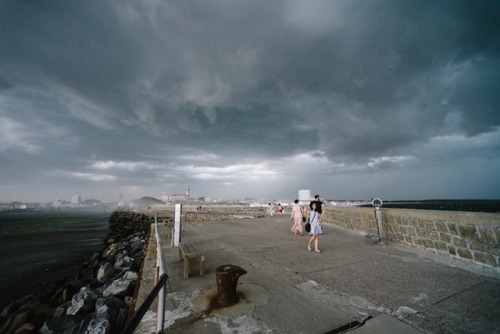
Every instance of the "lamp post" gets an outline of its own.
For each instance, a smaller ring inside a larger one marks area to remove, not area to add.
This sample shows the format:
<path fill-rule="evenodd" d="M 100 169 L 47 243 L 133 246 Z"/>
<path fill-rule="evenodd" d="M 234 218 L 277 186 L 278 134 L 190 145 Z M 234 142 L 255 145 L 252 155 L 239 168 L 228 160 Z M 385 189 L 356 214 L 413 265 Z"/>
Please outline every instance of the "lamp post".
<path fill-rule="evenodd" d="M 378 244 L 381 245 L 385 245 L 384 241 L 383 243 L 384 235 L 382 225 L 381 212 L 380 208 L 381 208 L 383 204 L 382 200 L 378 198 L 374 198 L 372 201 L 372 205 L 375 209 L 375 218 L 377 223 L 378 235 Z"/>

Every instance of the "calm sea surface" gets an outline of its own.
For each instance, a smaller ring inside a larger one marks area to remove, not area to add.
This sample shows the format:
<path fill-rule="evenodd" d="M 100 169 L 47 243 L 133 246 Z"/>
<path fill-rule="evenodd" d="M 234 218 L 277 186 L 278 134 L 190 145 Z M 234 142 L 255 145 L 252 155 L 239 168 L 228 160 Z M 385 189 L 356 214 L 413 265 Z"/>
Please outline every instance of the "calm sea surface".
<path fill-rule="evenodd" d="M 75 211 L 58 211 L 54 212 L 42 211 L 20 212 L 0 212 L 0 266 L 2 273 L 0 277 L 0 310 L 16 299 L 33 292 L 45 281 L 52 281 L 77 272 L 82 262 L 90 259 L 102 243 L 108 231 L 109 212 Z"/>

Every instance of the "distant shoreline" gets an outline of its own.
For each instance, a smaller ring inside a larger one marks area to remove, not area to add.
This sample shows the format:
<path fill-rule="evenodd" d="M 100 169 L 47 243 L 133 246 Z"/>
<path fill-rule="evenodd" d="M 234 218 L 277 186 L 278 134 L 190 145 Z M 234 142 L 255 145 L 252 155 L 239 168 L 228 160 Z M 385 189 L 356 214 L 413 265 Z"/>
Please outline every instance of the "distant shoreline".
<path fill-rule="evenodd" d="M 409 209 L 424 210 L 451 211 L 478 212 L 493 213 L 500 213 L 500 199 L 435 199 L 413 200 L 383 200 L 383 208 Z M 15 213 L 52 212 L 94 212 L 111 213 L 116 210 L 121 210 L 114 206 L 61 206 L 63 207 L 25 208 L 18 208 L 0 209 L 0 214 L 5 213 Z M 363 200 L 332 200 L 328 199 L 327 202 L 333 205 L 345 206 L 372 207 L 371 201 Z M 206 207 L 213 205 L 220 206 L 221 203 L 214 204 L 212 203 L 202 203 L 194 202 L 192 203 L 182 203 L 189 205 L 201 204 Z M 137 205 L 136 208 L 146 208 L 148 205 Z M 239 203 L 239 205 L 245 205 L 245 203 Z M 246 204 L 252 206 L 251 202 Z"/>
<path fill-rule="evenodd" d="M 116 208 L 111 206 L 110 207 L 102 206 L 97 207 L 87 206 L 76 206 L 74 207 L 46 207 L 42 208 L 40 207 L 34 208 L 30 207 L 26 208 L 16 208 L 0 209 L 0 213 L 20 213 L 27 212 L 31 213 L 36 212 L 82 212 L 101 213 L 99 212 L 106 213 L 112 213 Z"/>

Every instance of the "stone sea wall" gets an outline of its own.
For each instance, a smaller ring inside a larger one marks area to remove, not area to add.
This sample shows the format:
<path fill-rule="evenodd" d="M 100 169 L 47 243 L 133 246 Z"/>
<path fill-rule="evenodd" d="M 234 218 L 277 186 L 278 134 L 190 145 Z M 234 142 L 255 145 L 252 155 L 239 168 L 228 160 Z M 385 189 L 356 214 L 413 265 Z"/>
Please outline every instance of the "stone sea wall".
<path fill-rule="evenodd" d="M 182 209 L 184 221 L 198 221 L 221 220 L 264 217 L 266 214 L 266 208 L 251 208 L 247 206 L 234 205 L 230 206 L 207 206 L 199 208 L 185 205 Z"/>
<path fill-rule="evenodd" d="M 408 209 L 386 209 L 382 207 L 381 212 L 384 237 L 389 241 L 399 243 L 403 245 L 424 249 L 439 254 L 446 254 L 455 259 L 476 264 L 500 274 L 500 214 L 491 213 L 441 211 L 416 210 Z M 378 236 L 378 230 L 375 215 L 374 208 L 350 207 L 325 207 L 324 212 L 325 221 L 346 229 L 370 235 Z"/>
<path fill-rule="evenodd" d="M 128 319 L 137 281 L 144 256 L 144 250 L 154 219 L 145 215 L 128 211 L 115 211 L 109 219 L 109 227 L 110 231 L 101 248 L 96 251 L 92 259 L 82 264 L 81 269 L 76 274 L 54 282 L 48 282 L 37 291 L 8 305 L 0 314 L 0 333 L 45 333 L 63 334 L 68 333 L 119 333 Z"/>

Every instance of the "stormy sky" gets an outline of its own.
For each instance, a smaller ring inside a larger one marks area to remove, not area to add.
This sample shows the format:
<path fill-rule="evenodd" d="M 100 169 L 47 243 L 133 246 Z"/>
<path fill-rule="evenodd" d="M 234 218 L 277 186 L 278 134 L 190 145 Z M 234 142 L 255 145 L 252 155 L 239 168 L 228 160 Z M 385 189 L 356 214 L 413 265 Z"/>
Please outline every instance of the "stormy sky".
<path fill-rule="evenodd" d="M 0 201 L 51 201 L 57 198 L 68 200 L 74 195 L 106 201 L 118 200 L 121 193 L 125 199 L 183 193 L 189 185 L 192 197 L 294 199 L 299 189 L 308 189 L 329 199 L 500 199 L 500 1 L 441 0 L 243 1 L 224 0 L 72 1 L 18 1 L 0 1 Z"/>

